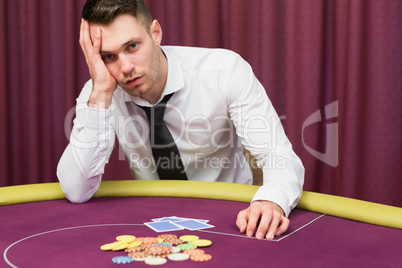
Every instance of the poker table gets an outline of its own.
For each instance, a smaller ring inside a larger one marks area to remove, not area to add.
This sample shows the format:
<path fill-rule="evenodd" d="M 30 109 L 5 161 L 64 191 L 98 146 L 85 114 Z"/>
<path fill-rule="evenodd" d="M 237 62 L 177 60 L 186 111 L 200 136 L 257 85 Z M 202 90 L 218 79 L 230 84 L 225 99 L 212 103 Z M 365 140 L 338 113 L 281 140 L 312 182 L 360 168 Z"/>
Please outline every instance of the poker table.
<path fill-rule="evenodd" d="M 238 211 L 248 207 L 249 203 L 258 187 L 254 186 L 217 182 L 175 181 L 133 181 L 104 181 L 94 197 L 86 204 L 73 204 L 66 200 L 58 183 L 47 183 L 4 187 L 0 188 L 0 248 L 3 254 L 0 267 L 117 267 L 121 265 L 140 267 L 149 266 L 143 262 L 136 261 L 129 264 L 116 264 L 111 261 L 113 257 L 125 254 L 119 251 L 101 251 L 100 246 L 106 243 L 113 242 L 118 235 L 133 235 L 139 237 L 155 237 L 160 234 L 143 224 L 162 217 L 174 216 L 208 220 L 215 227 L 196 231 L 182 230 L 170 232 L 177 235 L 195 235 L 212 241 L 212 245 L 202 249 L 213 257 L 209 262 L 181 261 L 167 261 L 164 267 L 367 267 L 402 267 L 402 208 L 389 206 L 352 199 L 304 191 L 300 203 L 290 216 L 290 227 L 286 233 L 272 240 L 259 240 L 247 237 L 239 232 L 235 224 Z"/>

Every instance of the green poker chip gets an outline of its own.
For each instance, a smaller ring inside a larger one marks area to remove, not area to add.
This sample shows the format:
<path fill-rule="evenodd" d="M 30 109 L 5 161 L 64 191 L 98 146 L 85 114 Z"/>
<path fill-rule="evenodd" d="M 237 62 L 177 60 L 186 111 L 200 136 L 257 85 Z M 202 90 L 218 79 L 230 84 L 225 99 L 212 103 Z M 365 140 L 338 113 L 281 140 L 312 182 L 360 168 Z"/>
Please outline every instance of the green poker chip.
<path fill-rule="evenodd" d="M 176 246 L 179 248 L 181 248 L 179 249 L 183 251 L 186 250 L 193 249 L 197 248 L 197 246 L 190 243 L 186 244 L 181 244 Z"/>

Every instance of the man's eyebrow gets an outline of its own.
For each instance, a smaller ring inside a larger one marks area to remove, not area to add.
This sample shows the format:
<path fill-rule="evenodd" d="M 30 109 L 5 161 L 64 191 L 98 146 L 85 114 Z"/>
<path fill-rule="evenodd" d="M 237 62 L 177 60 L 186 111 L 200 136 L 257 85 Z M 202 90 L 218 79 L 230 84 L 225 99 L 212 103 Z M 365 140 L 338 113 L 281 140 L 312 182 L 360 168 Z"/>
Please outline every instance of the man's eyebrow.
<path fill-rule="evenodd" d="M 130 44 L 130 43 L 134 42 L 134 39 L 131 39 L 121 45 L 121 48 L 123 48 Z M 99 52 L 102 54 L 106 54 L 110 53 L 110 51 L 106 51 L 102 50 Z"/>

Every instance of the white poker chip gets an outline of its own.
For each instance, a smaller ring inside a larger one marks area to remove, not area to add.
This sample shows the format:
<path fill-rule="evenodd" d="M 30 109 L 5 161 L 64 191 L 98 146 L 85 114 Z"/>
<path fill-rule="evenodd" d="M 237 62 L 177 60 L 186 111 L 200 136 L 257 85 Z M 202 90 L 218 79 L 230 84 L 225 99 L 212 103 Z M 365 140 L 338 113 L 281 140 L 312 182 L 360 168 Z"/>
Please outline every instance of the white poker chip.
<path fill-rule="evenodd" d="M 169 260 L 176 261 L 182 261 L 186 260 L 190 258 L 190 255 L 182 253 L 173 253 L 175 254 L 170 254 L 167 256 Z"/>
<path fill-rule="evenodd" d="M 179 253 L 181 251 L 180 248 L 176 247 L 172 247 L 171 253 Z"/>
<path fill-rule="evenodd" d="M 145 263 L 149 265 L 162 265 L 166 263 L 168 261 L 164 258 L 158 257 L 148 257 L 145 259 Z"/>

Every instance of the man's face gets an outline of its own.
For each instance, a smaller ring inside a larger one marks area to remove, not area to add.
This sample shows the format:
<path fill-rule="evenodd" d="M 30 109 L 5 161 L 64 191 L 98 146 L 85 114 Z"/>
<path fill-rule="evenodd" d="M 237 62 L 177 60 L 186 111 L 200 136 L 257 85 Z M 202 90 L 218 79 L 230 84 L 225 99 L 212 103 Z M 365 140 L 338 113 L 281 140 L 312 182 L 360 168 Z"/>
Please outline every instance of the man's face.
<path fill-rule="evenodd" d="M 90 29 L 91 35 L 91 39 L 95 41 L 96 31 L 96 27 L 100 27 L 102 34 L 100 53 L 105 64 L 110 73 L 127 93 L 133 96 L 143 96 L 148 93 L 157 91 L 160 93 L 163 89 L 166 79 L 161 72 L 161 52 L 159 47 L 162 35 L 159 24 L 155 21 L 152 23 L 150 34 L 147 30 L 137 19 L 129 15 L 120 15 L 110 25 L 106 26 L 91 24 Z"/>

